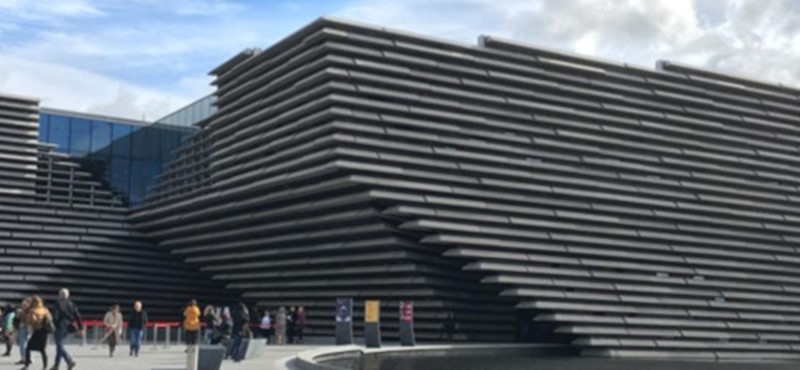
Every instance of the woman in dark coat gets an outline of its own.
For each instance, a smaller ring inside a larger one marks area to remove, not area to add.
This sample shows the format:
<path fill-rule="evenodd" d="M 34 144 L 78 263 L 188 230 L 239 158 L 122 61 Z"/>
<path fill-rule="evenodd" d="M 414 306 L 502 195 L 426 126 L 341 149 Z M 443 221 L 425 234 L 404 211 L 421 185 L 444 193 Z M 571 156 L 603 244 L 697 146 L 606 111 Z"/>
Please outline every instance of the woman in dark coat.
<path fill-rule="evenodd" d="M 26 349 L 26 354 L 24 370 L 31 364 L 31 351 L 37 351 L 41 353 L 43 364 L 43 368 L 47 369 L 48 360 L 46 350 L 48 335 L 54 331 L 53 319 L 49 310 L 45 307 L 41 298 L 35 295 L 31 300 L 31 305 L 27 319 L 33 333 L 28 341 Z"/>

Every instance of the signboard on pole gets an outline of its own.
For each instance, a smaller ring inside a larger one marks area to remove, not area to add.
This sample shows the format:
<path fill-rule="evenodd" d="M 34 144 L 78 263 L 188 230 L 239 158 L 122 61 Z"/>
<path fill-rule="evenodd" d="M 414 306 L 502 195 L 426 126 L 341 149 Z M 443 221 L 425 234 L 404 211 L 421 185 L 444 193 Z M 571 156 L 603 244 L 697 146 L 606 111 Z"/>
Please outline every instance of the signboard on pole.
<path fill-rule="evenodd" d="M 336 322 L 352 322 L 352 298 L 340 298 L 336 300 L 336 312 L 335 316 Z"/>
<path fill-rule="evenodd" d="M 401 301 L 399 305 L 399 327 L 400 341 L 402 346 L 415 346 L 415 338 L 413 324 L 414 318 L 413 301 Z"/>
<path fill-rule="evenodd" d="M 365 323 L 380 323 L 380 301 L 376 300 L 366 300 L 365 303 Z"/>
<path fill-rule="evenodd" d="M 380 301 L 376 300 L 367 300 L 364 305 L 365 313 L 365 343 L 368 348 L 377 348 L 381 347 L 380 316 Z"/>
<path fill-rule="evenodd" d="M 353 302 L 352 298 L 336 298 L 335 313 L 335 340 L 337 345 L 353 344 L 352 313 Z"/>
<path fill-rule="evenodd" d="M 413 309 L 413 302 L 409 301 L 400 301 L 400 321 L 402 322 L 413 323 L 414 310 Z"/>

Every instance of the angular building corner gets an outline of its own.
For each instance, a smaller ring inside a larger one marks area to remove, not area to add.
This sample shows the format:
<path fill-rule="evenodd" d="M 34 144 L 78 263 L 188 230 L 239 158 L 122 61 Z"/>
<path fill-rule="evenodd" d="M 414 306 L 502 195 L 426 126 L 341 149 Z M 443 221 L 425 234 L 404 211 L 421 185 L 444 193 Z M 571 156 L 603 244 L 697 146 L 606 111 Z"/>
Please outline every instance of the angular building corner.
<path fill-rule="evenodd" d="M 332 336 L 334 299 L 353 296 L 359 323 L 364 299 L 381 299 L 387 312 L 401 300 L 414 300 L 419 341 L 440 340 L 444 317 L 454 312 L 458 328 L 456 339 L 471 341 L 558 341 L 572 344 L 590 356 L 675 356 L 711 359 L 749 358 L 800 359 L 800 169 L 800 90 L 665 62 L 653 70 L 546 50 L 493 37 L 482 37 L 478 46 L 462 45 L 388 29 L 323 18 L 264 50 L 245 50 L 213 71 L 217 109 L 169 168 L 145 205 L 132 209 L 124 222 L 163 250 L 261 307 L 305 305 L 312 334 Z M 384 334 L 397 333 L 397 321 L 386 319 Z"/>

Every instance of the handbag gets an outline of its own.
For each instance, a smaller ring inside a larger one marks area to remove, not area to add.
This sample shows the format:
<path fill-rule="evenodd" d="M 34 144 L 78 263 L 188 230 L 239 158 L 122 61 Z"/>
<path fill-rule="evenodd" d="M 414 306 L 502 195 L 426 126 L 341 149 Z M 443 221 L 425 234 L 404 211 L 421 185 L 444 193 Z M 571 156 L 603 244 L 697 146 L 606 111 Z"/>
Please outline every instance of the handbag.
<path fill-rule="evenodd" d="M 48 315 L 44 320 L 43 326 L 48 334 L 51 334 L 55 332 L 55 326 L 52 319 Z"/>
<path fill-rule="evenodd" d="M 67 328 L 68 332 L 68 333 L 73 334 L 77 332 L 78 330 L 78 325 L 77 321 L 74 321 L 70 322 Z"/>

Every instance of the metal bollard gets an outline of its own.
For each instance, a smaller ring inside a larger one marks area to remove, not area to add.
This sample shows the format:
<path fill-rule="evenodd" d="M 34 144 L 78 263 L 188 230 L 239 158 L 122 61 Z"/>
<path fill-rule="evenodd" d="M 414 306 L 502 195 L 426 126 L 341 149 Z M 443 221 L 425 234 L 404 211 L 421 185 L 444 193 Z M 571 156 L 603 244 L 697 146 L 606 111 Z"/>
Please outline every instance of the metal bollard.
<path fill-rule="evenodd" d="M 199 353 L 198 346 L 194 345 L 187 348 L 187 353 L 186 370 L 198 370 L 199 361 L 198 357 Z"/>
<path fill-rule="evenodd" d="M 157 330 L 158 326 L 154 324 L 153 329 L 153 337 L 152 335 L 153 349 L 156 350 L 157 348 L 157 341 L 158 335 Z"/>
<path fill-rule="evenodd" d="M 183 328 L 179 327 L 177 329 L 177 343 L 181 343 L 182 341 L 182 329 Z"/>
<path fill-rule="evenodd" d="M 169 326 L 167 326 L 166 329 L 166 339 L 164 347 L 164 349 L 169 349 L 170 347 L 170 341 L 171 331 Z"/>

